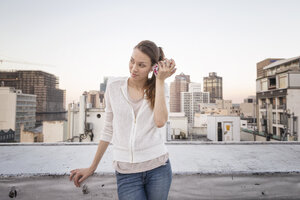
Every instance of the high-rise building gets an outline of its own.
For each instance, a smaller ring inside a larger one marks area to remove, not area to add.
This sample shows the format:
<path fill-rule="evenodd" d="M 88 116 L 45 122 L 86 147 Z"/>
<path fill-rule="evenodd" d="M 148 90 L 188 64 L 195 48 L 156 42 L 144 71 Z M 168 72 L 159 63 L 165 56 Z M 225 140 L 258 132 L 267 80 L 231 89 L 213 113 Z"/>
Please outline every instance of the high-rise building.
<path fill-rule="evenodd" d="M 65 103 L 66 95 L 66 90 L 59 89 L 59 78 L 52 74 L 41 71 L 25 70 L 19 70 L 17 71 L 0 71 L 0 82 L 6 87 L 13 87 L 22 91 L 23 94 L 33 94 L 37 96 L 36 99 L 37 103 L 36 108 L 36 125 L 41 125 L 42 121 L 62 120 L 66 119 Z"/>
<path fill-rule="evenodd" d="M 104 79 L 103 83 L 100 83 L 100 92 L 103 92 L 103 94 L 106 90 L 107 82 L 109 77 L 104 77 Z"/>
<path fill-rule="evenodd" d="M 204 93 L 205 92 L 209 92 L 210 94 L 210 101 L 211 103 L 215 103 L 217 99 L 222 100 L 223 98 L 223 92 L 222 77 L 217 76 L 217 73 L 215 72 L 210 72 L 208 77 L 204 77 L 203 82 Z"/>
<path fill-rule="evenodd" d="M 0 87 L 0 130 L 13 130 L 15 133 L 15 138 L 12 140 L 15 142 L 20 142 L 20 131 L 21 133 L 20 127 L 22 123 L 24 127 L 27 130 L 35 127 L 36 117 L 36 95 L 24 94 L 19 90 L 9 87 Z"/>
<path fill-rule="evenodd" d="M 189 91 L 187 92 L 181 92 L 181 111 L 185 113 L 185 115 L 188 119 L 189 128 L 190 127 L 192 127 L 194 123 L 194 116 L 196 112 L 200 112 L 200 104 L 203 103 L 209 103 L 209 93 L 207 92 L 201 92 L 201 85 L 198 83 L 189 83 Z"/>
<path fill-rule="evenodd" d="M 99 96 L 100 104 L 100 108 L 103 109 L 106 107 L 105 102 L 105 100 L 104 95 L 106 90 L 108 79 L 113 78 L 115 77 L 109 76 L 105 76 L 103 80 L 103 83 L 100 83 L 100 91 Z"/>
<path fill-rule="evenodd" d="M 300 100 L 300 56 L 287 59 L 281 59 L 264 66 L 262 72 L 257 72 L 256 87 L 257 107 L 256 111 L 258 131 L 264 133 L 267 139 L 290 140 L 300 140 L 299 134 L 300 130 L 299 122 L 300 110 L 299 98 Z M 257 63 L 257 70 L 261 70 L 258 65 L 264 61 Z"/>
<path fill-rule="evenodd" d="M 188 86 L 190 82 L 190 76 L 183 73 L 179 74 L 181 75 L 177 75 L 176 74 L 175 79 L 170 85 L 170 112 L 181 112 L 181 108 L 180 110 L 181 104 L 181 92 L 187 92 L 188 90 Z"/>

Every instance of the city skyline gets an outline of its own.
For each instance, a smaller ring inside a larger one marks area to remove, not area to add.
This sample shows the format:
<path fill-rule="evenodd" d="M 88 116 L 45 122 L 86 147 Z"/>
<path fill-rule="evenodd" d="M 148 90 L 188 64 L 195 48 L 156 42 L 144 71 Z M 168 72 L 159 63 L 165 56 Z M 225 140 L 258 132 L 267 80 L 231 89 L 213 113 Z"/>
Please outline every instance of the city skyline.
<path fill-rule="evenodd" d="M 268 58 L 288 58 L 299 56 L 299 48 L 300 42 L 297 38 L 300 32 L 300 28 L 295 25 L 300 17 L 298 10 L 300 2 L 296 1 L 196 1 L 167 1 L 161 2 L 157 1 L 147 2 L 131 1 L 127 2 L 117 1 L 112 2 L 96 1 L 83 2 L 79 1 L 13 1 L 0 1 L 0 60 L 13 60 L 47 64 L 41 67 L 37 65 L 26 65 L 7 63 L 0 65 L 0 69 L 12 69 L 41 70 L 58 76 L 60 81 L 59 89 L 66 89 L 66 103 L 79 101 L 79 97 L 84 91 L 98 90 L 105 76 L 129 76 L 128 64 L 133 48 L 139 41 L 146 39 L 152 40 L 165 51 L 166 56 L 175 60 L 178 68 L 176 73 L 165 81 L 169 84 L 181 73 L 191 76 L 191 82 L 197 82 L 203 84 L 203 77 L 208 76 L 209 72 L 215 72 L 223 78 L 223 99 L 231 100 L 235 103 L 240 103 L 250 95 L 255 95 L 256 73 L 256 63 Z"/>

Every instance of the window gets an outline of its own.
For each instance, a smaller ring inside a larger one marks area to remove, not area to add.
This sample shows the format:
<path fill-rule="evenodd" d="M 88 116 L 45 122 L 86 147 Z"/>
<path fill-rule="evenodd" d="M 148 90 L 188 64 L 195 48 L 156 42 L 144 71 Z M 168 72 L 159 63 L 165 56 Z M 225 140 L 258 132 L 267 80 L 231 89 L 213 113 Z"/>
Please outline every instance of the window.
<path fill-rule="evenodd" d="M 267 89 L 276 89 L 276 77 L 271 77 L 273 78 L 269 78 L 269 88 Z"/>

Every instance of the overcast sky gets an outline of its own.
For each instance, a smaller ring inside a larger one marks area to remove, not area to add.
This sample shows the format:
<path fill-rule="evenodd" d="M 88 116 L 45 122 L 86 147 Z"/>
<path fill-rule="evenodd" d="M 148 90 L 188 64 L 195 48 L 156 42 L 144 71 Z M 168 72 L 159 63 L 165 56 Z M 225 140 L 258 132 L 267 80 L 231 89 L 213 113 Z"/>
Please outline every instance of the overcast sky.
<path fill-rule="evenodd" d="M 0 69 L 38 69 L 54 74 L 59 77 L 61 89 L 66 89 L 67 103 L 78 100 L 83 91 L 98 90 L 104 76 L 129 76 L 128 64 L 133 48 L 139 41 L 147 39 L 153 41 L 159 46 L 163 47 L 166 56 L 175 60 L 178 68 L 176 73 L 165 81 L 169 83 L 174 80 L 175 75 L 182 72 L 191 76 L 191 81 L 203 83 L 203 77 L 208 76 L 208 72 L 215 72 L 223 78 L 223 93 L 224 99 L 231 99 L 235 103 L 241 103 L 248 95 L 255 95 L 256 63 L 267 58 L 288 58 L 300 55 L 300 25 L 300 1 L 252 0 L 192 1 L 188 0 L 180 1 L 170 0 L 158 1 L 104 1 L 28 0 L 0 0 L 0 59 L 47 64 L 43 66 L 6 63 L 0 65 Z"/>

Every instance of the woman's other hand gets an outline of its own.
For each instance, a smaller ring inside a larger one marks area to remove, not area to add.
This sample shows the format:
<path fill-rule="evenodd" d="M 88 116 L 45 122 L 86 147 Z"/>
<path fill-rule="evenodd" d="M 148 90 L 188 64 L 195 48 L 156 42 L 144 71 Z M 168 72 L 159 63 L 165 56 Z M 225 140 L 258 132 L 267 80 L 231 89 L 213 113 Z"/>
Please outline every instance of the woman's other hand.
<path fill-rule="evenodd" d="M 86 179 L 95 172 L 93 171 L 95 170 L 93 170 L 89 168 L 82 168 L 80 169 L 75 169 L 70 171 L 70 180 L 71 182 L 74 177 L 74 184 L 76 187 L 80 187 L 80 183 L 84 181 Z"/>
<path fill-rule="evenodd" d="M 163 61 L 159 61 L 158 64 L 158 73 L 156 77 L 157 79 L 164 80 L 169 77 L 173 75 L 176 72 L 177 68 L 175 68 L 176 65 L 174 60 L 172 59 L 168 60 L 170 59 L 166 59 Z"/>

